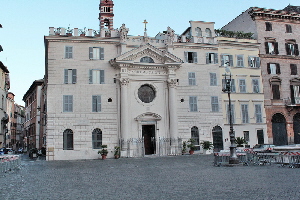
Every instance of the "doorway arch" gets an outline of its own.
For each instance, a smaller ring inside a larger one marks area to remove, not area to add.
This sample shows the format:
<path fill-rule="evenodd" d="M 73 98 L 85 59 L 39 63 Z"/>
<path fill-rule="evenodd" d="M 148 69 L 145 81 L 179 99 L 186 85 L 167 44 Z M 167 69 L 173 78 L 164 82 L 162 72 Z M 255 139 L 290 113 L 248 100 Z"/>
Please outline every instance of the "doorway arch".
<path fill-rule="evenodd" d="M 300 113 L 296 113 L 293 118 L 293 123 L 294 139 L 294 143 L 296 144 L 300 144 Z"/>
<path fill-rule="evenodd" d="M 222 128 L 220 126 L 216 126 L 212 129 L 213 141 L 214 151 L 218 151 L 223 150 L 223 139 Z"/>
<path fill-rule="evenodd" d="M 277 113 L 273 115 L 272 120 L 272 125 L 273 143 L 275 145 L 287 145 L 288 143 L 286 127 L 286 121 L 285 117 L 281 114 L 279 113 Z"/>

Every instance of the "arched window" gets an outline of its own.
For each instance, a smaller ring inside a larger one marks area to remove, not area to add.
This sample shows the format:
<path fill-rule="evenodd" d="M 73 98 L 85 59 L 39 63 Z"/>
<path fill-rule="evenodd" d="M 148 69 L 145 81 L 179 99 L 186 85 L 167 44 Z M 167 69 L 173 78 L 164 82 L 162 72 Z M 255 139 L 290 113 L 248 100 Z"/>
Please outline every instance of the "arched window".
<path fill-rule="evenodd" d="M 107 28 L 110 24 L 109 19 L 104 19 L 104 26 L 107 26 Z"/>
<path fill-rule="evenodd" d="M 194 126 L 191 128 L 191 139 L 194 139 L 195 141 L 195 143 L 194 143 L 196 146 L 196 150 L 200 150 L 199 141 L 199 132 L 198 127 Z"/>
<path fill-rule="evenodd" d="M 70 129 L 66 129 L 63 133 L 63 150 L 72 150 L 74 149 L 73 144 L 73 131 Z"/>
<path fill-rule="evenodd" d="M 196 36 L 198 37 L 202 37 L 202 33 L 201 28 L 197 27 L 196 29 L 195 27 Z"/>
<path fill-rule="evenodd" d="M 101 129 L 97 128 L 93 130 L 92 135 L 92 141 L 93 149 L 100 149 L 102 144 L 102 133 Z"/>
<path fill-rule="evenodd" d="M 154 63 L 154 61 L 151 57 L 145 56 L 144 58 L 143 56 L 140 60 L 141 63 Z"/>
<path fill-rule="evenodd" d="M 205 29 L 206 37 L 212 37 L 212 34 L 210 29 L 208 28 Z"/>

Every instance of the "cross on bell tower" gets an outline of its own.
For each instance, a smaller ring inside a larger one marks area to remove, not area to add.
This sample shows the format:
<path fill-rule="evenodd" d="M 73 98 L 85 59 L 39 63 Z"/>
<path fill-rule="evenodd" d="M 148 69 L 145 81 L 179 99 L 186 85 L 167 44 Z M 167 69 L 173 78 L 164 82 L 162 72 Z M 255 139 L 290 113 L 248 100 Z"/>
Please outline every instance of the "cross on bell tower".
<path fill-rule="evenodd" d="M 114 5 L 112 0 L 100 0 L 99 10 L 100 10 L 99 16 L 100 24 L 100 30 L 105 28 L 106 29 L 112 30 L 113 28 L 113 16 L 114 18 L 113 9 Z"/>

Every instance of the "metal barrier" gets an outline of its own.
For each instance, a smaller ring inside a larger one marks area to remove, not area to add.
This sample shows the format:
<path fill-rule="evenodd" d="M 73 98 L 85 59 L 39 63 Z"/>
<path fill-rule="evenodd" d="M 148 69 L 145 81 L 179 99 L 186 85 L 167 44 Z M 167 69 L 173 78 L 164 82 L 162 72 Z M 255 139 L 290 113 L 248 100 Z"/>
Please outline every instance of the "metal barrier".
<path fill-rule="evenodd" d="M 288 165 L 291 168 L 300 168 L 300 152 L 288 151 L 287 153 L 286 151 L 282 152 L 259 152 L 248 151 L 244 152 L 237 152 L 237 155 L 240 163 L 246 166 L 253 165 L 265 165 L 278 164 L 283 167 Z M 230 152 L 215 152 L 214 155 L 214 165 L 216 166 L 220 166 L 225 165 L 229 163 L 230 156 Z"/>
<path fill-rule="evenodd" d="M 8 155 L 6 156 L 0 156 L 0 173 L 2 173 L 13 170 L 17 168 L 21 165 L 21 160 L 19 155 Z"/>

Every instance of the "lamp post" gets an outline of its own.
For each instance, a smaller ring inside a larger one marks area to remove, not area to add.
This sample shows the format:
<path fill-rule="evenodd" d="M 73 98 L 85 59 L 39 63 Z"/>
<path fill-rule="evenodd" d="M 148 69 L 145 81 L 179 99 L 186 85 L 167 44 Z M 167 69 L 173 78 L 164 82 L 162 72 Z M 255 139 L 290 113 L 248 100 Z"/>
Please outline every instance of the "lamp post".
<path fill-rule="evenodd" d="M 232 82 L 231 76 L 231 72 L 228 66 L 229 63 L 225 63 L 225 75 L 224 73 L 225 79 L 225 86 L 222 91 L 228 93 L 229 105 L 228 107 L 229 115 L 230 130 L 229 132 L 231 145 L 230 148 L 230 153 L 229 164 L 239 164 L 239 161 L 236 153 L 235 134 L 233 128 L 232 116 L 231 99 L 231 95 L 230 97 L 231 91 L 231 80 Z M 229 79 L 228 77 L 229 75 Z"/>

